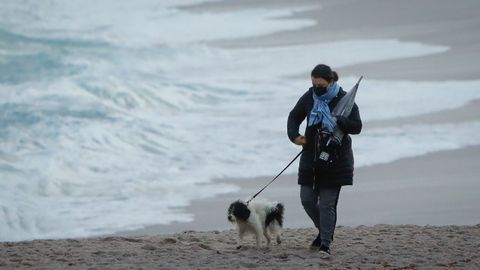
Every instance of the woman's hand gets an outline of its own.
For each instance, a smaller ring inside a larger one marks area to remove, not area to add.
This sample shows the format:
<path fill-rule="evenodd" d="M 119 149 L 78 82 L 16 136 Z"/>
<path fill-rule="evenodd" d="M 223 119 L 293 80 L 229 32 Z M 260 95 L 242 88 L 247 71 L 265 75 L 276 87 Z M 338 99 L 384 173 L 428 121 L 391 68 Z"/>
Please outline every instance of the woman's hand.
<path fill-rule="evenodd" d="M 305 145 L 307 144 L 306 137 L 304 136 L 299 136 L 294 139 L 294 143 L 298 145 Z"/>

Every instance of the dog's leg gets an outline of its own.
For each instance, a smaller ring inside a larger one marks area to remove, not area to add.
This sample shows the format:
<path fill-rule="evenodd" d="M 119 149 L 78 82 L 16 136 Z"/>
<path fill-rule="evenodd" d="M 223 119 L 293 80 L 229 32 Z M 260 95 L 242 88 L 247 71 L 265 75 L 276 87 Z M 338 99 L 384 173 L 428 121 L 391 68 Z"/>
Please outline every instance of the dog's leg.
<path fill-rule="evenodd" d="M 265 228 L 264 231 L 264 235 L 267 241 L 267 246 L 270 246 L 271 242 L 271 238 L 268 232 L 268 228 Z"/>
<path fill-rule="evenodd" d="M 257 249 L 261 247 L 263 227 L 258 219 L 255 219 L 253 223 L 255 233 Z"/>
<path fill-rule="evenodd" d="M 281 244 L 281 236 L 280 238 L 281 233 L 281 229 L 282 229 L 277 222 L 275 222 L 271 225 L 271 229 L 270 231 L 276 238 L 276 240 L 277 244 Z"/>
<path fill-rule="evenodd" d="M 280 245 L 282 241 L 281 238 L 282 226 L 281 228 L 280 224 L 276 224 L 276 238 L 277 244 L 279 244 Z"/>
<path fill-rule="evenodd" d="M 279 231 L 276 236 L 277 245 L 278 243 L 280 245 L 282 241 L 280 235 Z"/>
<path fill-rule="evenodd" d="M 256 240 L 256 244 L 257 248 L 260 248 L 261 246 L 262 239 L 262 235 L 260 231 L 256 231 L 255 234 Z"/>
<path fill-rule="evenodd" d="M 245 233 L 245 230 L 240 227 L 238 229 L 238 236 L 237 249 L 240 249 L 242 247 L 243 241 L 243 237 Z"/>

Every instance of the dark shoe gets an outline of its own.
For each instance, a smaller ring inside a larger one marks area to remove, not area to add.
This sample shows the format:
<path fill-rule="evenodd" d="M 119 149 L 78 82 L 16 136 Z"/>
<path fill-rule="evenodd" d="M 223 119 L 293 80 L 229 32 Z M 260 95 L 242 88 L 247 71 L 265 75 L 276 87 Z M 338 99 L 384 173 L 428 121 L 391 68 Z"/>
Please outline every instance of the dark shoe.
<path fill-rule="evenodd" d="M 326 246 L 322 245 L 321 245 L 319 250 L 320 252 L 320 254 L 321 258 L 326 259 L 330 258 L 331 256 L 330 248 Z"/>
<path fill-rule="evenodd" d="M 319 233 L 314 241 L 312 242 L 311 247 L 313 247 L 317 248 L 321 246 L 321 240 L 320 233 Z"/>

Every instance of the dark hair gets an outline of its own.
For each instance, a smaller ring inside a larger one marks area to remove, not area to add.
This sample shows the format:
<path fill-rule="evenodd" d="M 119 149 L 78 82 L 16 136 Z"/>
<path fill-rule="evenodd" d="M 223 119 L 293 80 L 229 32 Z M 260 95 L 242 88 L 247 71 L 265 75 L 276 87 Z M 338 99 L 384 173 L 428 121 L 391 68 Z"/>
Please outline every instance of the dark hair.
<path fill-rule="evenodd" d="M 320 65 L 315 66 L 311 73 L 311 76 L 315 78 L 322 78 L 328 81 L 338 81 L 338 76 L 337 72 L 333 71 L 332 70 L 328 65 L 322 64 L 318 64 Z"/>
<path fill-rule="evenodd" d="M 339 78 L 338 73 L 336 71 L 332 71 L 333 78 L 334 82 L 337 82 Z"/>

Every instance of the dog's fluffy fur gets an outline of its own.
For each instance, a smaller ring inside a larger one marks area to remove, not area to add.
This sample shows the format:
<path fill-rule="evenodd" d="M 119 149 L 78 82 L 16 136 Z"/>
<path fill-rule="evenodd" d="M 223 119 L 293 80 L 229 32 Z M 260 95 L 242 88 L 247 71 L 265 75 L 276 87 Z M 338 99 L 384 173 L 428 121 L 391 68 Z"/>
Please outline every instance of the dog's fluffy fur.
<path fill-rule="evenodd" d="M 244 233 L 252 233 L 255 235 L 257 248 L 261 246 L 263 235 L 265 237 L 269 246 L 271 242 L 272 236 L 276 238 L 277 244 L 281 243 L 280 233 L 283 224 L 284 208 L 283 204 L 276 202 L 270 202 L 263 200 L 253 200 L 248 205 L 243 201 L 239 200 L 232 203 L 228 209 L 228 220 L 233 223 L 237 224 L 239 236 L 238 241 L 239 247 L 241 247 L 243 240 Z"/>

